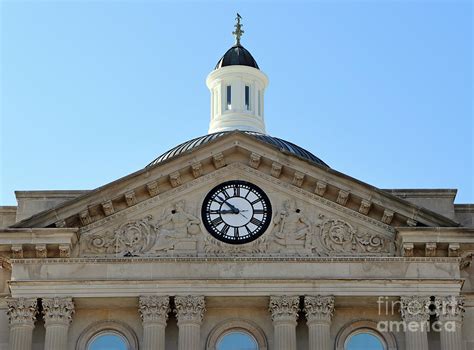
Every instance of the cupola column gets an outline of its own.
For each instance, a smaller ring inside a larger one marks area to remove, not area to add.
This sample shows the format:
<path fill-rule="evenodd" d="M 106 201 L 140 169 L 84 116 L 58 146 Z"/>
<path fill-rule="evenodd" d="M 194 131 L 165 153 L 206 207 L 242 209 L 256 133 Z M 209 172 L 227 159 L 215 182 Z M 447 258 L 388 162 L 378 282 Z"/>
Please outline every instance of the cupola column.
<path fill-rule="evenodd" d="M 400 309 L 403 320 L 405 324 L 405 344 L 407 350 L 429 350 L 427 333 L 429 326 L 430 311 L 429 307 L 431 303 L 429 296 L 411 296 L 409 297 L 401 297 L 401 307 Z"/>
<path fill-rule="evenodd" d="M 175 296 L 175 309 L 174 311 L 177 317 L 177 321 L 179 330 L 178 341 L 178 350 L 200 350 L 200 328 L 203 320 L 205 309 L 205 300 L 204 296 Z"/>
<path fill-rule="evenodd" d="M 299 296 L 271 296 L 270 298 L 269 311 L 271 312 L 274 329 L 274 350 L 296 350 L 296 329 L 299 306 Z"/>
<path fill-rule="evenodd" d="M 66 349 L 68 346 L 68 332 L 74 311 L 74 305 L 71 297 L 62 298 L 55 297 L 53 298 L 42 298 L 43 313 L 46 331 L 44 349 L 49 350 Z"/>
<path fill-rule="evenodd" d="M 37 298 L 8 298 L 7 300 L 9 321 L 10 323 L 9 346 L 9 350 L 32 350 L 32 338 L 34 326 L 36 320 L 37 306 Z"/>
<path fill-rule="evenodd" d="M 330 331 L 331 322 L 334 311 L 334 296 L 305 296 L 304 301 L 304 311 L 306 315 L 309 335 L 309 350 L 330 350 L 334 347 L 331 342 Z"/>
<path fill-rule="evenodd" d="M 139 309 L 142 320 L 143 328 L 143 350 L 165 350 L 165 330 L 170 309 L 168 296 L 141 296 L 139 299 Z"/>

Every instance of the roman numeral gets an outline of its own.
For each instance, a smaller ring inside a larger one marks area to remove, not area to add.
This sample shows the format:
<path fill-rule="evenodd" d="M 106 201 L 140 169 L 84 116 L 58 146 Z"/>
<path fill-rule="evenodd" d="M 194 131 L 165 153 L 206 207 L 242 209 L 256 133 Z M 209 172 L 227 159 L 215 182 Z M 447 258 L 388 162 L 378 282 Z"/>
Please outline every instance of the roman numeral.
<path fill-rule="evenodd" d="M 227 235 L 228 231 L 229 231 L 230 227 L 229 225 L 225 224 L 221 231 L 224 235 Z"/>
<path fill-rule="evenodd" d="M 236 227 L 234 227 L 234 237 L 237 238 L 239 237 L 239 229 Z"/>
<path fill-rule="evenodd" d="M 257 198 L 257 199 L 250 203 L 253 205 L 261 201 L 262 199 L 261 198 Z"/>
<path fill-rule="evenodd" d="M 208 213 L 211 214 L 220 214 L 220 210 L 209 210 Z"/>
<path fill-rule="evenodd" d="M 263 222 L 259 220 L 254 217 L 250 220 L 250 223 L 255 224 L 253 225 L 260 226 L 262 223 Z"/>
<path fill-rule="evenodd" d="M 266 212 L 262 209 L 255 209 L 253 210 L 254 214 L 263 214 Z"/>
<path fill-rule="evenodd" d="M 222 193 L 224 195 L 225 199 L 231 198 L 230 197 L 230 196 L 227 191 L 228 190 L 223 190 Z"/>
<path fill-rule="evenodd" d="M 234 192 L 234 196 L 239 197 L 240 197 L 240 187 L 236 186 L 233 187 Z"/>
<path fill-rule="evenodd" d="M 223 221 L 221 217 L 220 216 L 211 221 L 212 225 L 216 227 L 217 226 L 221 224 L 222 222 L 223 224 Z"/>

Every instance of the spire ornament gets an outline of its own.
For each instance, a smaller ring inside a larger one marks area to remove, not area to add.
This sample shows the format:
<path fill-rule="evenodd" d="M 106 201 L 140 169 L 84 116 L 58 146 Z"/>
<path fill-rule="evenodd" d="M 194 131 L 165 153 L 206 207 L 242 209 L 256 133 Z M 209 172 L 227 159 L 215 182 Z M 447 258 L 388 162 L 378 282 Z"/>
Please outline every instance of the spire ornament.
<path fill-rule="evenodd" d="M 237 22 L 234 26 L 235 27 L 235 31 L 232 32 L 236 39 L 236 45 L 240 46 L 240 39 L 242 35 L 245 32 L 242 30 L 242 26 L 243 26 L 240 22 L 240 21 L 242 18 L 239 13 L 237 13 L 235 18 Z"/>

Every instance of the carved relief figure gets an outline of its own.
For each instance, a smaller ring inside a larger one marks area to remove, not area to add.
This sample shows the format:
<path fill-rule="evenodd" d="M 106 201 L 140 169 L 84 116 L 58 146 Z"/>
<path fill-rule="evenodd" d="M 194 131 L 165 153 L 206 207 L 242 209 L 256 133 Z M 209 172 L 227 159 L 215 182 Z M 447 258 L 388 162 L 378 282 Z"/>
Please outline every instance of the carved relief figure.
<path fill-rule="evenodd" d="M 275 215 L 274 221 L 275 227 L 273 233 L 274 237 L 273 241 L 281 247 L 292 248 L 300 248 L 309 249 L 311 246 L 311 231 L 312 225 L 309 219 L 298 209 L 295 200 L 286 200 L 283 204 L 283 209 Z"/>
<path fill-rule="evenodd" d="M 154 228 L 158 230 L 158 241 L 155 247 L 156 250 L 166 250 L 179 248 L 186 249 L 197 249 L 196 244 L 200 239 L 198 236 L 201 231 L 200 226 L 200 220 L 195 216 L 184 211 L 184 201 L 180 201 L 175 203 L 171 213 L 161 220 L 156 223 Z"/>

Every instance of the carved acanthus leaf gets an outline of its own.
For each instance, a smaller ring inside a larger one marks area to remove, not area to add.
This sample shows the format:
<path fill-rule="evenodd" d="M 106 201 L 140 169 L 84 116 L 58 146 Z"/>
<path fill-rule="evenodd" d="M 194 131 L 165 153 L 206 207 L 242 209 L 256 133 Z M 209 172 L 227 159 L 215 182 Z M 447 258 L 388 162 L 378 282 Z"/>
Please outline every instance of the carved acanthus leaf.
<path fill-rule="evenodd" d="M 404 296 L 400 298 L 401 302 L 401 306 L 400 310 L 402 315 L 403 320 L 409 322 L 411 321 L 424 322 L 428 321 L 430 316 L 430 308 L 431 301 L 429 296 Z"/>
<path fill-rule="evenodd" d="M 6 298 L 8 309 L 7 313 L 9 317 L 10 324 L 11 326 L 18 325 L 29 325 L 33 326 L 36 319 L 37 307 L 37 298 Z"/>
<path fill-rule="evenodd" d="M 42 311 L 46 326 L 53 324 L 61 324 L 68 325 L 71 323 L 73 314 L 75 313 L 74 304 L 71 297 L 67 298 L 53 297 L 55 298 L 43 298 L 42 301 L 43 311 Z"/>
<path fill-rule="evenodd" d="M 454 320 L 461 321 L 463 317 L 465 310 L 464 304 L 465 300 L 463 296 L 456 296 L 453 295 L 449 296 L 436 297 L 435 299 L 436 313 L 440 319 L 445 320 Z"/>
<path fill-rule="evenodd" d="M 306 315 L 308 322 L 317 321 L 322 321 L 322 320 L 330 322 L 334 312 L 334 308 L 335 298 L 332 296 L 305 296 L 304 301 L 304 311 Z"/>
<path fill-rule="evenodd" d="M 178 324 L 183 323 L 195 323 L 200 324 L 203 319 L 205 310 L 205 300 L 204 296 L 193 296 L 190 295 L 186 296 L 175 296 L 175 309 L 174 311 L 177 316 Z"/>
<path fill-rule="evenodd" d="M 272 316 L 273 322 L 284 321 L 296 322 L 297 317 L 299 309 L 299 296 L 270 296 L 269 310 Z"/>
<path fill-rule="evenodd" d="M 141 296 L 139 299 L 139 309 L 140 313 L 143 323 L 151 323 L 156 322 L 166 324 L 170 310 L 169 301 L 169 296 Z"/>

